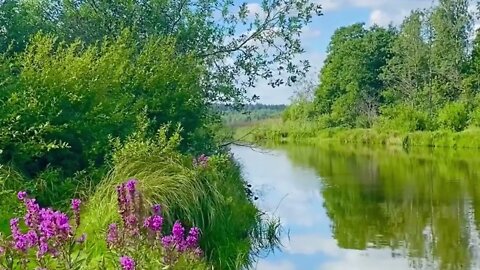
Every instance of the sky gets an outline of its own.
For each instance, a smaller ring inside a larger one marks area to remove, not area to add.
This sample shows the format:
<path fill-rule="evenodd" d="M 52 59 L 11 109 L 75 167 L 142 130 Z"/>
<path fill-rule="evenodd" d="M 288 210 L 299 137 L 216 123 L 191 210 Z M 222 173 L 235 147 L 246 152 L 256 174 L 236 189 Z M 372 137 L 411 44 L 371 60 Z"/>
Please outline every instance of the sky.
<path fill-rule="evenodd" d="M 309 59 L 312 68 L 306 79 L 318 81 L 318 73 L 322 66 L 326 55 L 326 51 L 330 38 L 337 28 L 360 22 L 363 22 L 369 25 L 377 24 L 382 26 L 386 26 L 391 22 L 396 25 L 400 24 L 404 17 L 408 15 L 413 9 L 426 8 L 432 6 L 432 0 L 316 0 L 323 7 L 323 16 L 316 18 L 304 31 L 302 38 L 303 44 L 306 51 L 302 58 Z M 292 95 L 301 86 L 294 86 L 292 87 L 284 86 L 272 89 L 264 82 L 260 82 L 256 89 L 251 89 L 250 93 L 260 95 L 260 103 L 271 104 L 288 104 Z M 256 3 L 252 2 L 250 6 L 254 7 Z"/>

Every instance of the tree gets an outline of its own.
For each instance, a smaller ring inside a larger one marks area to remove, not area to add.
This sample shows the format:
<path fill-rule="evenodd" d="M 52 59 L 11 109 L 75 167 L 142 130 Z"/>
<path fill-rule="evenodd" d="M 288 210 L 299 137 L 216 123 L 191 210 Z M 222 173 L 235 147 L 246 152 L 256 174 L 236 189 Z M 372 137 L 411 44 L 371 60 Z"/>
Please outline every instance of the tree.
<path fill-rule="evenodd" d="M 246 99 L 246 89 L 255 86 L 259 79 L 268 80 L 273 87 L 294 82 L 308 70 L 310 64 L 305 60 L 296 60 L 303 51 L 299 37 L 303 27 L 312 21 L 313 16 L 321 14 L 320 7 L 307 0 L 263 0 L 258 6 L 258 12 L 245 3 L 237 6 L 230 0 L 151 0 L 144 1 L 102 0 L 37 0 L 31 1 L 9 0 L 1 3 L 2 14 L 0 18 L 5 23 L 0 31 L 0 47 L 3 51 L 11 43 L 15 44 L 15 50 L 23 50 L 32 33 L 40 31 L 55 34 L 61 41 L 72 42 L 79 39 L 88 45 L 102 42 L 107 38 L 117 38 L 127 26 L 134 33 L 136 41 L 143 43 L 151 36 L 175 39 L 177 53 L 193 55 L 197 59 L 208 69 L 201 80 L 205 98 L 211 101 L 240 102 Z M 276 76 L 284 74 L 289 78 L 285 81 Z"/>
<path fill-rule="evenodd" d="M 424 36 L 424 12 L 418 10 L 413 12 L 403 21 L 398 35 L 392 45 L 392 58 L 389 60 L 382 73 L 382 78 L 388 88 L 390 97 L 390 102 L 395 103 L 403 103 L 412 107 L 422 105 L 423 107 L 425 101 L 421 99 L 422 90 L 428 87 L 428 65 L 429 49 Z"/>
<path fill-rule="evenodd" d="M 394 29 L 375 26 L 365 30 L 363 23 L 337 29 L 328 48 L 328 54 L 325 64 L 320 73 L 320 84 L 316 92 L 315 102 L 320 114 L 330 114 L 340 125 L 351 126 L 361 126 L 366 127 L 370 126 L 377 115 L 379 107 L 382 101 L 383 82 L 380 78 L 381 71 L 390 57 L 390 47 L 396 34 Z"/>
<path fill-rule="evenodd" d="M 468 9 L 470 0 L 441 0 L 431 13 L 430 21 L 433 32 L 431 52 L 431 67 L 433 71 L 433 85 L 435 93 L 435 104 L 440 106 L 446 102 L 455 100 L 460 97 L 464 69 L 468 58 L 469 39 L 473 22 L 472 17 Z"/>

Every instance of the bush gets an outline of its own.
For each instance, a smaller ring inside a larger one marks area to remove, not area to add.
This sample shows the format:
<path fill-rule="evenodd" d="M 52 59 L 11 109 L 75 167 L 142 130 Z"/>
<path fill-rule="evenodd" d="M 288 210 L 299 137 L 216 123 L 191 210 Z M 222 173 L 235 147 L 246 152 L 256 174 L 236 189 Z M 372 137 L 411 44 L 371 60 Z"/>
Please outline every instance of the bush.
<path fill-rule="evenodd" d="M 42 204 L 60 204 L 62 200 L 67 201 L 79 187 L 97 183 L 105 171 L 105 165 L 111 156 L 113 138 L 125 139 L 145 122 L 149 123 L 147 134 L 151 137 L 160 126 L 168 123 L 181 124 L 181 135 L 185 138 L 180 145 L 182 151 L 203 152 L 206 146 L 212 147 L 212 130 L 204 128 L 211 120 L 199 79 L 203 73 L 197 61 L 188 55 L 180 55 L 175 50 L 175 40 L 151 38 L 143 45 L 137 45 L 129 33 L 126 32 L 115 40 L 107 40 L 100 46 L 88 46 L 79 42 L 67 45 L 47 36 L 35 36 L 25 52 L 9 58 L 0 56 L 1 85 L 0 94 L 0 164 L 9 164 L 33 183 L 28 187 Z M 4 74 L 8 74 L 8 79 L 4 79 Z"/>
<path fill-rule="evenodd" d="M 382 115 L 379 120 L 376 124 L 376 126 L 383 129 L 403 131 L 407 132 L 418 131 L 422 131 L 427 130 L 430 125 L 428 115 L 427 113 L 420 110 L 411 106 L 405 105 L 397 105 L 392 107 L 386 107 L 382 108 Z"/>
<path fill-rule="evenodd" d="M 464 129 L 467 125 L 468 121 L 468 112 L 465 104 L 461 102 L 456 102 L 452 103 L 447 103 L 439 112 L 438 116 L 438 120 L 440 127 L 446 129 L 454 131 L 460 131 Z"/>
<path fill-rule="evenodd" d="M 471 126 L 476 127 L 480 127 L 480 108 L 476 108 L 471 112 L 470 117 L 470 122 L 469 122 Z"/>

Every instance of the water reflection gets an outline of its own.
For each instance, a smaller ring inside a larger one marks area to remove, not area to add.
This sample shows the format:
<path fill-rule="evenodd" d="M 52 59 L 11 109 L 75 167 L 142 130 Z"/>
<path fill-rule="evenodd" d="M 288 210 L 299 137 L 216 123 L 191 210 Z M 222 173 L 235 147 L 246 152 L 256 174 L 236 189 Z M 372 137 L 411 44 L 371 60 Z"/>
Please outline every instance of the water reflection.
<path fill-rule="evenodd" d="M 401 149 L 381 149 L 373 150 L 367 148 L 328 146 L 314 148 L 295 146 L 282 148 L 266 154 L 253 151 L 247 148 L 235 148 L 234 153 L 241 160 L 247 178 L 265 193 L 259 207 L 278 214 L 290 232 L 290 240 L 285 239 L 286 249 L 259 262 L 258 269 L 461 269 L 480 269 L 478 227 L 480 223 L 480 155 L 475 152 L 415 149 L 408 153 Z"/>

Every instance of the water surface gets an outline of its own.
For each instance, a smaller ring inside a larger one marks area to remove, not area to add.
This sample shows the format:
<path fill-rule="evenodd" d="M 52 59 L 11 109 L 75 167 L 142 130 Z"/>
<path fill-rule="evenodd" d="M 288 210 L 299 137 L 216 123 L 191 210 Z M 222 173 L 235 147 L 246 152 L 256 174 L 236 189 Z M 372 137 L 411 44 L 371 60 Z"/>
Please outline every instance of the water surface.
<path fill-rule="evenodd" d="M 327 146 L 322 147 L 300 146 L 288 146 L 262 151 L 239 147 L 232 148 L 234 154 L 243 166 L 245 177 L 252 183 L 260 198 L 258 203 L 260 208 L 281 218 L 282 224 L 289 233 L 284 235 L 283 250 L 258 261 L 257 270 L 277 270 L 312 269 L 316 270 L 437 269 L 480 269 L 480 240 L 478 230 L 480 222 L 480 153 L 471 151 L 414 149 L 407 151 L 400 148 L 377 149 L 349 146 Z"/>

